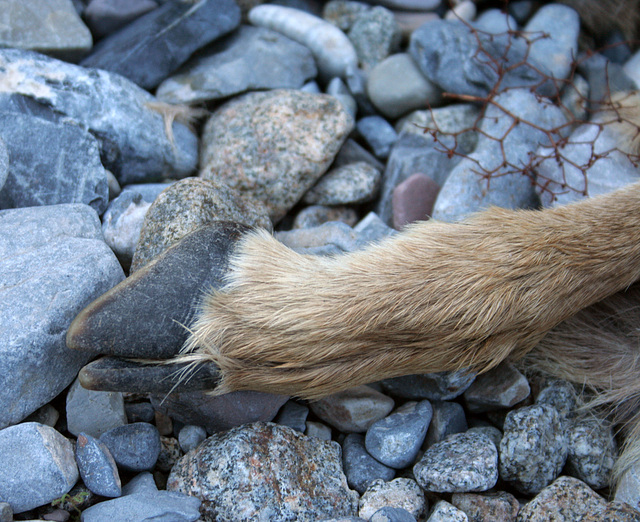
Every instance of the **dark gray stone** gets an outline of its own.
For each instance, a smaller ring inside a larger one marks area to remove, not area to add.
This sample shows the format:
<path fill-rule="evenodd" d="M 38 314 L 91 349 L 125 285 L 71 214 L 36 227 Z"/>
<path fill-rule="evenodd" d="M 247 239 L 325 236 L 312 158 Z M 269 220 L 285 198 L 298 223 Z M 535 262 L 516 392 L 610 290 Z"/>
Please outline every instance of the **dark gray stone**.
<path fill-rule="evenodd" d="M 110 497 L 119 497 L 121 494 L 121 482 L 116 464 L 107 446 L 99 440 L 91 436 L 84 433 L 79 433 L 76 445 L 76 459 L 81 478 L 86 486 L 94 493 L 101 496 Z"/>
<path fill-rule="evenodd" d="M 101 214 L 105 211 L 108 201 L 108 191 L 107 174 L 100 160 L 99 145 L 96 139 L 82 127 L 71 121 L 50 122 L 37 117 L 9 112 L 0 111 L 0 136 L 6 145 L 9 157 L 8 174 L 6 181 L 0 191 L 0 209 L 69 203 L 85 203 Z"/>
<path fill-rule="evenodd" d="M 63 114 L 78 122 L 96 137 L 100 144 L 103 165 L 113 173 L 121 184 L 157 180 L 166 175 L 178 178 L 188 175 L 196 168 L 198 141 L 194 133 L 181 123 L 167 124 L 161 113 L 169 108 L 159 103 L 154 97 L 125 78 L 102 70 L 88 69 L 30 52 L 11 49 L 0 49 L 0 109 L 13 112 L 28 113 L 55 121 Z"/>
<path fill-rule="evenodd" d="M 9 160 L 8 151 L 5 142 L 0 137 L 0 194 L 8 176 L 9 166 Z"/>
<path fill-rule="evenodd" d="M 91 54 L 82 60 L 81 65 L 85 67 L 98 68 L 120 74 L 146 89 L 154 88 L 164 79 L 186 61 L 193 52 L 236 28 L 240 22 L 240 10 L 233 0 L 178 0 L 168 2 L 140 17 L 121 30 L 105 38 L 95 46 Z"/>
<path fill-rule="evenodd" d="M 139 423 L 128 424 L 111 429 L 100 436 L 100 441 L 106 445 L 119 468 L 128 471 L 138 472 L 152 469 L 157 461 L 160 450 L 160 436 L 156 427 L 150 423 L 138 422 Z"/>
<path fill-rule="evenodd" d="M 435 400 L 450 400 L 459 396 L 464 393 L 473 382 L 476 374 L 462 371 L 458 372 L 444 372 L 429 374 L 420 374 L 387 379 L 381 381 L 383 388 L 388 394 L 411 400 L 420 400 L 424 399 Z"/>
<path fill-rule="evenodd" d="M 455 433 L 461 433 L 466 431 L 468 426 L 464 410 L 462 406 L 457 402 L 439 401 L 432 401 L 433 415 L 429 425 L 425 440 L 426 447 L 429 447 L 438 442 Z"/>
<path fill-rule="evenodd" d="M 180 430 L 178 438 L 181 449 L 186 453 L 196 448 L 206 439 L 207 435 L 206 431 L 203 427 L 189 424 L 184 426 Z"/>
<path fill-rule="evenodd" d="M 0 428 L 19 422 L 42 405 L 48 403 L 72 382 L 81 366 L 88 361 L 89 356 L 69 350 L 65 344 L 65 333 L 72 320 L 85 305 L 123 279 L 122 270 L 115 257 L 103 241 L 98 217 L 94 210 L 85 205 L 73 204 L 4 210 L 0 212 L 0 270 L 3 286 L 0 292 L 0 382 Z"/>
<path fill-rule="evenodd" d="M 287 426 L 299 432 L 304 433 L 306 428 L 306 420 L 309 413 L 309 408 L 306 406 L 290 400 L 282 407 L 277 416 L 275 422 L 282 425 Z"/>
<path fill-rule="evenodd" d="M 397 140 L 398 136 L 393 127 L 383 118 L 379 116 L 369 116 L 358 120 L 356 126 L 357 130 L 371 149 L 376 157 L 383 159 L 388 157 L 392 147 Z"/>
<path fill-rule="evenodd" d="M 311 53 L 306 47 L 274 31 L 264 28 L 243 25 L 230 36 L 204 49 L 188 62 L 174 75 L 162 82 L 156 92 L 157 99 L 171 103 L 194 104 L 209 100 L 217 100 L 253 90 L 262 90 L 282 88 L 300 89 L 306 81 L 315 77 L 317 73 L 315 62 Z"/>
<path fill-rule="evenodd" d="M 375 212 L 369 212 L 364 218 L 357 223 L 353 230 L 358 234 L 358 241 L 359 245 L 364 246 L 369 243 L 376 242 L 396 233 L 396 231 L 386 225 Z"/>
<path fill-rule="evenodd" d="M 13 510 L 8 502 L 0 502 L 0 522 L 13 522 Z"/>
<path fill-rule="evenodd" d="M 140 422 L 152 422 L 155 417 L 155 411 L 150 402 L 145 401 L 143 402 L 125 402 L 125 409 L 127 417 L 129 423 Z M 82 382 L 81 377 L 80 380 Z"/>
<path fill-rule="evenodd" d="M 342 444 L 342 455 L 344 472 L 346 476 L 349 486 L 362 494 L 372 482 L 378 479 L 389 481 L 395 477 L 395 470 L 382 464 L 370 455 L 366 450 L 364 436 L 351 433 L 345 438 Z"/>
<path fill-rule="evenodd" d="M 527 379 L 510 363 L 503 363 L 498 366 L 477 376 L 474 383 L 463 393 L 469 413 L 478 413 L 511 407 L 524 400 L 530 395 L 530 388 Z"/>
<path fill-rule="evenodd" d="M 394 507 L 383 507 L 377 511 L 370 517 L 369 522 L 415 522 L 416 518 L 405 509 Z"/>
<path fill-rule="evenodd" d="M 153 493 L 158 491 L 153 475 L 149 472 L 140 472 L 124 486 L 122 488 L 122 495 L 124 496 L 139 493 Z"/>
<path fill-rule="evenodd" d="M 106 392 L 87 390 L 81 386 L 77 379 L 68 392 L 66 400 L 67 430 L 74 435 L 78 435 L 83 432 L 97 438 L 105 432 L 113 428 L 127 424 L 127 420 L 122 393 L 116 392 Z"/>
<path fill-rule="evenodd" d="M 71 443 L 53 428 L 36 423 L 23 423 L 0 430 L 0 455 L 2 455 L 2 466 L 0 466 L 0 498 L 9 503 L 14 513 L 20 513 L 47 504 L 65 494 L 73 487 L 79 476 Z"/>
<path fill-rule="evenodd" d="M 102 37 L 115 31 L 123 27 L 140 16 L 158 7 L 158 3 L 153 0 L 90 0 L 84 13 L 84 18 L 94 34 L 98 37 Z"/>
<path fill-rule="evenodd" d="M 565 419 L 571 415 L 576 408 L 578 400 L 578 396 L 574 387 L 570 382 L 558 379 L 548 379 L 542 386 L 535 400 L 536 404 L 544 404 L 549 405 L 555 408 L 561 418 Z"/>

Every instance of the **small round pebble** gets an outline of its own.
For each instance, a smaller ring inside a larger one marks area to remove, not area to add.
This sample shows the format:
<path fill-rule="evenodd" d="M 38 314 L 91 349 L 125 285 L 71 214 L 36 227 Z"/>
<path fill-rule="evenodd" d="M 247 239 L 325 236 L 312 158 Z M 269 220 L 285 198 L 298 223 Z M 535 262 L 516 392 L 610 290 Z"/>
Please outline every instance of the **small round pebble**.
<path fill-rule="evenodd" d="M 152 469 L 156 463 L 161 449 L 160 436 L 157 428 L 150 423 L 139 422 L 115 428 L 101 435 L 100 439 L 109 449 L 119 467 L 125 470 L 136 472 Z"/>
<path fill-rule="evenodd" d="M 393 507 L 383 507 L 377 511 L 369 518 L 369 522 L 415 522 L 416 518 L 405 509 Z"/>
<path fill-rule="evenodd" d="M 194 425 L 186 425 L 179 431 L 178 439 L 181 449 L 186 453 L 198 447 L 200 443 L 204 441 L 207 435 L 206 431 L 203 427 Z"/>
<path fill-rule="evenodd" d="M 366 162 L 357 162 L 330 171 L 321 178 L 316 185 L 307 192 L 303 199 L 307 204 L 330 205 L 339 205 L 361 203 L 373 200 L 378 190 L 381 178 L 381 172 Z"/>
<path fill-rule="evenodd" d="M 427 522 L 468 522 L 469 520 L 466 514 L 451 504 L 443 500 L 439 500 L 435 506 L 431 514 L 427 520 Z"/>
<path fill-rule="evenodd" d="M 330 427 L 322 423 L 318 422 L 311 421 L 307 421 L 305 435 L 318 438 L 322 440 L 332 440 L 332 431 Z"/>
<path fill-rule="evenodd" d="M 81 477 L 85 485 L 94 493 L 101 496 L 110 497 L 119 497 L 121 494 L 121 481 L 115 461 L 106 445 L 99 440 L 87 434 L 81 433 L 78 437 L 76 447 L 76 459 Z"/>
<path fill-rule="evenodd" d="M 372 482 L 378 479 L 385 481 L 389 481 L 393 479 L 395 475 L 395 470 L 384 465 L 372 457 L 366 450 L 364 443 L 364 437 L 359 434 L 351 433 L 345 438 L 342 444 L 342 455 L 344 472 L 346 476 L 349 486 L 362 494 Z"/>

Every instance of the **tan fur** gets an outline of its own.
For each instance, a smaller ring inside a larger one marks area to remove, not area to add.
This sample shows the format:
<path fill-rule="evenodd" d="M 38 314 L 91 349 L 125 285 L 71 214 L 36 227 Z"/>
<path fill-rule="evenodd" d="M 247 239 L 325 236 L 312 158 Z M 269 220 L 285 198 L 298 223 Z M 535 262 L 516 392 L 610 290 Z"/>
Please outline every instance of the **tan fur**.
<path fill-rule="evenodd" d="M 601 39 L 605 38 L 613 30 L 620 30 L 626 39 L 636 45 L 635 40 L 638 36 L 638 27 L 640 23 L 640 2 L 636 0 L 559 0 L 560 2 L 573 8 L 580 14 L 582 25 L 587 31 Z"/>

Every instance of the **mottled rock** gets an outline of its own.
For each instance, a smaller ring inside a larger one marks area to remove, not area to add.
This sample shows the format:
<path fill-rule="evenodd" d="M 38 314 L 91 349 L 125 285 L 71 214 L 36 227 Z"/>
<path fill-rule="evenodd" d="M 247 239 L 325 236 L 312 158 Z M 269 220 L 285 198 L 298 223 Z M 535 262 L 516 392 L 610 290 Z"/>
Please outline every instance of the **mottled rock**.
<path fill-rule="evenodd" d="M 309 49 L 275 31 L 260 27 L 242 26 L 226 38 L 207 47 L 188 62 L 174 75 L 162 82 L 155 93 L 159 100 L 177 104 L 193 104 L 205 101 L 221 99 L 248 91 L 285 88 L 300 89 L 306 81 L 315 77 L 317 73 L 316 65 Z"/>
<path fill-rule="evenodd" d="M 462 371 L 457 372 L 443 372 L 428 374 L 420 374 L 388 379 L 381 381 L 384 390 L 391 395 L 407 399 L 416 400 L 428 399 L 431 400 L 450 400 L 463 394 L 473 382 L 475 378 L 475 374 Z"/>
<path fill-rule="evenodd" d="M 316 520 L 332 516 L 351 516 L 357 513 L 357 494 L 349 489 L 341 469 L 338 444 L 307 437 L 291 429 L 273 424 L 258 423 L 235 428 L 225 433 L 213 435 L 177 463 L 170 474 L 167 486 L 169 490 L 191 494 L 203 500 L 201 509 L 203 516 L 220 521 L 233 521 L 252 518 L 311 520 Z M 273 487 L 274 482 L 278 484 L 277 491 Z"/>
<path fill-rule="evenodd" d="M 0 467 L 0 498 L 9 503 L 14 513 L 20 513 L 46 504 L 68 492 L 78 479 L 78 472 L 71 443 L 53 428 L 35 423 L 23 423 L 0 430 L 0 453 L 3 463 Z"/>
<path fill-rule="evenodd" d="M 398 478 L 388 482 L 378 479 L 371 483 L 361 497 L 359 503 L 358 515 L 364 519 L 369 519 L 380 509 L 386 506 L 403 509 L 410 513 L 415 519 L 419 519 L 426 511 L 428 506 L 423 492 L 417 483 L 413 480 L 406 478 Z"/>
<path fill-rule="evenodd" d="M 500 492 L 483 494 L 461 493 L 454 493 L 451 499 L 451 503 L 466 514 L 470 521 L 486 521 L 515 522 L 520 508 L 520 505 L 517 499 L 509 493 L 501 491 Z"/>
<path fill-rule="evenodd" d="M 338 221 L 352 227 L 357 223 L 358 219 L 356 211 L 351 208 L 344 206 L 330 207 L 319 205 L 311 205 L 301 210 L 296 216 L 293 223 L 293 228 L 313 228 L 321 225 L 327 222 L 334 221 Z"/>
<path fill-rule="evenodd" d="M 397 49 L 400 42 L 400 30 L 392 12 L 383 7 L 373 7 L 358 14 L 349 30 L 348 35 L 356 51 L 360 66 L 365 70 L 370 69 Z"/>
<path fill-rule="evenodd" d="M 612 472 L 617 456 L 617 446 L 611 424 L 603 419 L 587 417 L 573 419 L 569 427 L 567 434 L 568 449 L 567 466 L 568 473 L 581 480 L 594 489 L 602 489 L 611 483 Z"/>
<path fill-rule="evenodd" d="M 181 0 L 167 3 L 138 18 L 121 30 L 101 40 L 93 49 L 90 55 L 84 58 L 81 63 L 84 67 L 98 68 L 119 74 L 146 89 L 152 89 L 187 60 L 193 52 L 236 28 L 240 22 L 240 10 L 233 0 Z"/>
<path fill-rule="evenodd" d="M 160 451 L 160 436 L 157 428 L 149 423 L 140 422 L 113 428 L 102 434 L 99 440 L 106 445 L 118 466 L 122 469 L 127 471 L 138 472 L 152 469 L 156 462 Z"/>
<path fill-rule="evenodd" d="M 431 214 L 440 188 L 439 185 L 428 176 L 420 173 L 416 173 L 397 185 L 393 190 L 392 197 L 392 221 L 393 227 L 397 230 L 402 229 L 405 225 L 422 220 L 427 220 Z"/>
<path fill-rule="evenodd" d="M 367 386 L 361 385 L 320 399 L 310 403 L 311 410 L 323 421 L 344 432 L 365 432 L 375 422 L 385 417 L 393 409 L 394 401 L 389 397 Z"/>
<path fill-rule="evenodd" d="M 282 425 L 287 426 L 299 432 L 304 433 L 306 428 L 306 419 L 310 409 L 306 406 L 293 401 L 287 401 L 279 412 L 275 422 Z"/>
<path fill-rule="evenodd" d="M 170 472 L 184 454 L 180 447 L 179 442 L 176 438 L 169 436 L 160 436 L 161 449 L 156 464 L 156 471 L 160 471 L 166 473 Z"/>
<path fill-rule="evenodd" d="M 450 435 L 456 433 L 461 433 L 467 431 L 467 423 L 463 406 L 456 402 L 440 401 L 432 401 L 433 415 L 429 425 L 425 439 L 425 443 L 427 448 L 438 442 L 443 440 Z"/>
<path fill-rule="evenodd" d="M 430 447 L 413 469 L 416 480 L 425 490 L 433 492 L 456 492 L 485 491 L 493 487 L 498 479 L 498 452 L 492 441 L 484 435 L 476 433 L 460 433 L 452 435 L 446 439 Z"/>
<path fill-rule="evenodd" d="M 467 430 L 467 433 L 477 433 L 482 434 L 489 438 L 493 442 L 497 449 L 499 449 L 501 440 L 503 435 L 501 431 L 497 428 L 493 426 L 485 425 L 481 425 L 479 426 L 475 426 Z"/>
<path fill-rule="evenodd" d="M 154 0 L 90 0 L 83 14 L 84 18 L 94 34 L 99 38 L 116 31 L 142 15 L 158 7 L 158 3 Z"/>
<path fill-rule="evenodd" d="M 240 191 L 249 192 L 267 206 L 271 219 L 277 223 L 327 169 L 353 126 L 352 119 L 336 100 L 329 96 L 312 94 L 296 91 L 276 90 L 264 93 L 253 93 L 237 98 L 218 109 L 207 122 L 203 135 L 203 148 L 201 156 L 201 178 L 219 180 Z"/>
<path fill-rule="evenodd" d="M 88 390 L 83 388 L 77 379 L 67 394 L 66 403 L 67 427 L 70 433 L 77 435 L 84 433 L 96 438 L 113 428 L 128 424 L 122 394 L 118 392 L 105 392 Z"/>
<path fill-rule="evenodd" d="M 465 513 L 446 501 L 440 500 L 435 505 L 427 521 L 428 522 L 468 522 L 469 519 Z"/>
<path fill-rule="evenodd" d="M 65 344 L 65 335 L 71 321 L 86 304 L 122 280 L 123 274 L 115 256 L 103 242 L 98 217 L 94 210 L 85 205 L 74 204 L 25 208 L 0 211 L 0 271 L 3 275 L 0 301 L 0 428 L 19 422 L 39 407 L 49 402 L 72 382 L 80 368 L 89 360 L 89 356 L 69 350 Z"/>
<path fill-rule="evenodd" d="M 502 363 L 495 368 L 477 376 L 474 383 L 463 393 L 469 413 L 478 413 L 505 408 L 509 408 L 526 399 L 530 394 L 530 388 L 526 378 L 510 363 Z"/>
<path fill-rule="evenodd" d="M 636 463 L 628 468 L 621 476 L 615 494 L 614 501 L 623 502 L 629 505 L 635 509 L 640 510 L 640 466 Z"/>
<path fill-rule="evenodd" d="M 202 427 L 188 424 L 181 428 L 178 437 L 178 439 L 181 449 L 186 453 L 196 448 L 206 439 L 207 435 L 206 430 Z"/>
<path fill-rule="evenodd" d="M 333 221 L 322 224 L 316 227 L 277 232 L 275 235 L 276 239 L 295 251 L 303 254 L 324 255 L 329 255 L 338 254 L 355 250 L 359 247 L 359 238 L 357 233 L 347 225 L 343 223 Z"/>
<path fill-rule="evenodd" d="M 589 514 L 582 518 L 582 522 L 640 522 L 640 512 L 625 503 L 616 501 L 607 503 L 602 510 L 595 509 L 594 512 Z"/>
<path fill-rule="evenodd" d="M 329 0 L 324 6 L 322 12 L 322 18 L 335 25 L 340 29 L 345 32 L 349 30 L 358 16 L 369 9 L 371 6 L 364 2 L 345 0 Z"/>
<path fill-rule="evenodd" d="M 535 400 L 536 404 L 546 404 L 555 408 L 561 418 L 567 418 L 573 412 L 577 405 L 578 397 L 574 385 L 567 381 L 558 379 L 549 379 L 542 386 Z"/>
<path fill-rule="evenodd" d="M 76 460 L 81 478 L 85 485 L 95 494 L 106 497 L 119 497 L 121 494 L 121 481 L 116 464 L 107 446 L 99 440 L 91 436 L 84 433 L 79 433 L 76 445 Z"/>
<path fill-rule="evenodd" d="M 557 412 L 553 407 L 545 405 L 534 405 L 509 412 L 505 420 L 502 439 L 500 443 L 500 475 L 502 479 L 511 483 L 519 491 L 530 494 L 539 492 L 556 478 L 564 466 L 568 453 L 566 437 L 562 423 Z"/>
<path fill-rule="evenodd" d="M 392 480 L 395 475 L 395 470 L 382 464 L 371 456 L 366 450 L 364 437 L 358 433 L 353 433 L 346 436 L 342 444 L 342 460 L 344 470 L 349 486 L 362 494 L 369 486 L 374 481 L 380 479 L 385 482 Z"/>
<path fill-rule="evenodd" d="M 323 176 L 303 197 L 303 201 L 308 204 L 331 205 L 357 204 L 372 201 L 377 194 L 380 182 L 381 174 L 379 170 L 364 162 L 358 162 L 333 169 Z"/>
<path fill-rule="evenodd" d="M 145 216 L 131 266 L 132 273 L 138 270 L 147 263 L 191 232 L 215 221 L 226 221 L 238 223 L 251 227 L 271 229 L 271 222 L 262 203 L 239 193 L 223 183 L 196 178 L 187 178 L 170 186 L 155 199 Z"/>

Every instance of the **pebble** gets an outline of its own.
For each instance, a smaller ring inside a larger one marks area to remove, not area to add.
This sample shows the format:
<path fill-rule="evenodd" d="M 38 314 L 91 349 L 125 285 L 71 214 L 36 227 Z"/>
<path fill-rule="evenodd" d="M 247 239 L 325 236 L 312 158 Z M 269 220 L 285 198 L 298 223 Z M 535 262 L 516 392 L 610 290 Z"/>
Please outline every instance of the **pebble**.
<path fill-rule="evenodd" d="M 183 457 L 172 469 L 167 486 L 169 490 L 194 495 L 203 501 L 201 512 L 203 516 L 218 520 L 268 519 L 275 520 L 316 520 L 329 516 L 356 516 L 358 495 L 349 489 L 341 467 L 339 446 L 335 443 L 305 436 L 289 428 L 269 423 L 257 423 L 242 426 L 211 436 L 194 451 Z M 273 483 L 278 483 L 279 495 L 274 495 Z"/>
<path fill-rule="evenodd" d="M 355 119 L 358 109 L 357 102 L 344 82 L 338 77 L 334 77 L 327 86 L 326 93 L 332 96 L 338 100 L 346 111 Z"/>
<path fill-rule="evenodd" d="M 465 391 L 464 396 L 467 408 L 470 413 L 479 413 L 504 408 L 509 408 L 525 400 L 530 394 L 530 386 L 525 377 L 510 363 L 502 363 L 495 368 L 477 376 L 471 386 Z"/>
<path fill-rule="evenodd" d="M 353 120 L 337 101 L 330 96 L 317 95 L 290 90 L 276 90 L 263 93 L 253 93 L 241 96 L 224 105 L 214 113 L 205 126 L 202 138 L 201 177 L 225 182 L 236 190 L 248 192 L 266 205 L 271 219 L 275 224 L 326 171 L 353 126 Z M 268 162 L 264 161 L 265 154 L 270 158 Z"/>
<path fill-rule="evenodd" d="M 298 89 L 307 81 L 316 77 L 317 71 L 313 57 L 309 49 L 277 32 L 261 27 L 243 26 L 229 36 L 208 47 L 189 61 L 175 74 L 162 82 L 156 91 L 157 99 L 174 104 L 194 104 L 206 101 L 222 99 L 249 91 L 285 88 Z"/>
<path fill-rule="evenodd" d="M 566 419 L 576 408 L 578 401 L 578 396 L 573 385 L 567 381 L 559 379 L 548 379 L 541 387 L 535 400 L 536 404 L 545 404 L 554 407 L 562 419 Z"/>
<path fill-rule="evenodd" d="M 280 242 L 299 253 L 317 255 L 331 255 L 338 254 L 355 250 L 359 247 L 359 240 L 358 233 L 345 224 L 340 222 L 331 221 L 315 227 L 278 232 L 274 235 Z"/>
<path fill-rule="evenodd" d="M 476 18 L 473 22 L 473 27 L 480 31 L 491 34 L 498 34 L 518 30 L 518 22 L 510 15 L 506 15 L 502 10 L 495 8 L 497 9 L 487 9 Z M 510 2 L 509 6 L 515 2 Z"/>
<path fill-rule="evenodd" d="M 331 207 L 320 205 L 311 205 L 301 210 L 296 216 L 293 223 L 293 229 L 300 228 L 314 228 L 331 221 L 338 221 L 352 227 L 358 222 L 358 216 L 355 210 L 346 206 L 337 206 Z"/>
<path fill-rule="evenodd" d="M 397 139 L 397 134 L 393 127 L 383 118 L 379 116 L 369 116 L 359 119 L 356 126 L 358 132 L 362 137 L 364 141 L 378 159 L 386 159 L 389 155 L 391 148 Z"/>
<path fill-rule="evenodd" d="M 0 453 L 3 463 L 0 469 L 0 498 L 9 503 L 13 513 L 20 513 L 48 503 L 70 491 L 79 477 L 72 446 L 69 440 L 52 428 L 37 423 L 27 422 L 0 430 Z"/>
<path fill-rule="evenodd" d="M 83 433 L 98 438 L 104 433 L 114 428 L 127 424 L 127 417 L 125 412 L 123 395 L 119 392 L 106 392 L 89 390 L 82 387 L 77 379 L 73 384 L 67 395 L 66 407 L 67 425 L 69 432 L 77 436 Z"/>
<path fill-rule="evenodd" d="M 637 50 L 625 63 L 623 67 L 624 71 L 631 80 L 635 83 L 636 87 L 640 87 L 640 50 Z"/>
<path fill-rule="evenodd" d="M 413 400 L 417 400 L 428 399 L 434 401 L 451 400 L 463 394 L 471 385 L 475 379 L 475 374 L 462 371 L 457 372 L 443 372 L 428 374 L 420 374 L 388 379 L 381 381 L 382 386 L 385 391 L 391 395 Z"/>
<path fill-rule="evenodd" d="M 567 470 L 569 474 L 581 480 L 595 490 L 604 488 L 612 483 L 612 472 L 617 456 L 617 446 L 611 424 L 603 419 L 587 417 L 573 419 L 567 433 L 568 454 L 567 459 Z"/>
<path fill-rule="evenodd" d="M 407 478 L 397 478 L 388 482 L 378 479 L 371 483 L 360 498 L 358 514 L 361 518 L 370 520 L 373 515 L 383 508 L 386 507 L 406 510 L 414 519 L 418 519 L 427 511 L 428 505 L 424 493 L 415 481 Z"/>
<path fill-rule="evenodd" d="M 364 433 L 377 421 L 383 418 L 390 413 L 394 406 L 394 400 L 368 386 L 361 385 L 320 399 L 310 403 L 310 407 L 315 415 L 328 424 L 343 432 L 352 433 Z"/>
<path fill-rule="evenodd" d="M 355 432 L 347 435 L 342 443 L 342 460 L 344 472 L 346 476 L 349 487 L 355 489 L 358 493 L 363 494 L 371 483 L 379 479 L 385 482 L 391 481 L 395 476 L 395 470 L 379 462 L 368 453 L 365 446 L 365 437 Z"/>
<path fill-rule="evenodd" d="M 336 205 L 357 204 L 372 201 L 375 197 L 379 188 L 381 176 L 380 171 L 365 162 L 359 162 L 336 168 L 326 173 L 303 197 L 304 203 L 322 205 Z"/>
<path fill-rule="evenodd" d="M 181 428 L 178 437 L 179 444 L 184 453 L 187 453 L 196 448 L 206 439 L 207 435 L 206 431 L 202 426 L 191 425 L 187 424 Z"/>
<path fill-rule="evenodd" d="M 306 428 L 306 420 L 309 413 L 309 407 L 290 400 L 286 402 L 279 412 L 275 420 L 278 424 L 287 426 L 299 432 L 304 433 Z"/>
<path fill-rule="evenodd" d="M 196 3 L 182 0 L 175 2 L 168 2 L 138 18 L 119 31 L 108 36 L 95 45 L 91 53 L 80 62 L 83 67 L 103 69 L 121 75 L 146 89 L 152 89 L 187 60 L 193 52 L 236 28 L 240 22 L 240 10 L 234 0 L 204 0 Z"/>
<path fill-rule="evenodd" d="M 513 410 L 507 414 L 503 429 L 503 435 L 500 445 L 500 475 L 502 479 L 509 482 L 519 491 L 526 494 L 534 494 L 539 492 L 557 477 L 565 464 L 568 452 L 567 441 L 561 421 L 557 412 L 553 407 L 545 405 L 534 405 Z"/>
<path fill-rule="evenodd" d="M 369 518 L 369 522 L 415 522 L 417 519 L 406 510 L 401 508 L 387 507 L 383 507 L 377 511 Z"/>
<path fill-rule="evenodd" d="M 427 448 L 445 439 L 450 435 L 467 431 L 468 427 L 465 412 L 461 404 L 456 402 L 442 401 L 433 401 L 431 404 L 433 409 L 433 413 L 431 421 L 429 425 L 425 439 L 425 447 Z"/>
<path fill-rule="evenodd" d="M 87 5 L 84 11 L 83 16 L 92 33 L 99 37 L 103 37 L 121 28 L 142 15 L 158 7 L 158 3 L 154 0 L 90 0 Z"/>
<path fill-rule="evenodd" d="M 370 9 L 370 5 L 364 2 L 344 0 L 329 0 L 324 6 L 322 12 L 322 18 L 336 26 L 346 33 L 351 27 L 358 16 Z"/>
<path fill-rule="evenodd" d="M 462 493 L 454 493 L 451 499 L 451 503 L 466 514 L 470 521 L 486 521 L 515 522 L 520 508 L 518 500 L 512 494 L 502 491 L 484 494 Z"/>
<path fill-rule="evenodd" d="M 305 424 L 305 434 L 310 437 L 315 437 L 320 439 L 329 441 L 332 440 L 332 431 L 330 427 L 322 423 L 313 421 L 307 421 Z"/>
<path fill-rule="evenodd" d="M 76 460 L 81 478 L 89 490 L 98 495 L 106 497 L 119 497 L 121 494 L 121 482 L 116 463 L 107 446 L 99 440 L 91 436 L 81 432 L 78 436 L 76 446 Z"/>
<path fill-rule="evenodd" d="M 348 36 L 356 52 L 360 67 L 366 72 L 398 49 L 401 35 L 399 27 L 391 11 L 383 7 L 378 6 L 360 12 L 356 17 L 348 32 Z"/>
<path fill-rule="evenodd" d="M 428 522 L 468 522 L 469 520 L 465 513 L 451 504 L 443 500 L 439 500 L 435 505 L 427 521 Z"/>
<path fill-rule="evenodd" d="M 441 0 L 372 0 L 371 4 L 382 5 L 392 9 L 405 10 L 427 11 L 436 10 L 441 4 Z"/>
<path fill-rule="evenodd" d="M 156 471 L 167 473 L 170 472 L 184 454 L 181 449 L 179 442 L 176 438 L 169 436 L 161 436 L 160 439 L 161 447 L 156 464 Z"/>
<path fill-rule="evenodd" d="M 621 473 L 615 493 L 614 501 L 623 502 L 635 509 L 640 510 L 640 466 L 637 462 L 628 467 Z"/>
<path fill-rule="evenodd" d="M 125 409 L 129 423 L 142 422 L 152 422 L 155 417 L 155 412 L 150 402 L 138 402 L 134 403 L 130 402 L 125 402 Z"/>
<path fill-rule="evenodd" d="M 161 450 L 160 435 L 157 428 L 149 423 L 139 422 L 113 428 L 102 434 L 99 439 L 109 450 L 119 468 L 126 471 L 137 472 L 153 469 Z"/>
<path fill-rule="evenodd" d="M 458 20 L 466 22 L 471 22 L 476 17 L 477 11 L 476 5 L 470 0 L 465 0 L 455 3 L 452 8 L 445 13 L 444 20 L 456 21 Z"/>
<path fill-rule="evenodd" d="M 400 230 L 405 226 L 414 222 L 427 220 L 431 216 L 433 209 L 440 187 L 435 181 L 425 174 L 419 173 L 414 173 L 395 187 L 392 194 L 392 222 L 393 226 L 396 230 Z"/>
<path fill-rule="evenodd" d="M 0 372 L 0 428 L 17 423 L 61 393 L 73 380 L 82 366 L 90 359 L 88 355 L 68 350 L 65 343 L 66 330 L 74 317 L 84 306 L 123 279 L 123 272 L 113 254 L 103 241 L 97 214 L 89 207 L 80 203 L 4 210 L 0 211 L 0 271 L 3 275 L 0 287 Z"/>
<path fill-rule="evenodd" d="M 416 403 L 408 402 L 386 417 L 377 421 L 368 428 L 365 438 L 365 447 L 372 456 L 385 465 L 397 469 L 401 469 L 409 466 L 414 463 L 426 435 L 433 412 L 431 404 L 427 401 Z"/>

